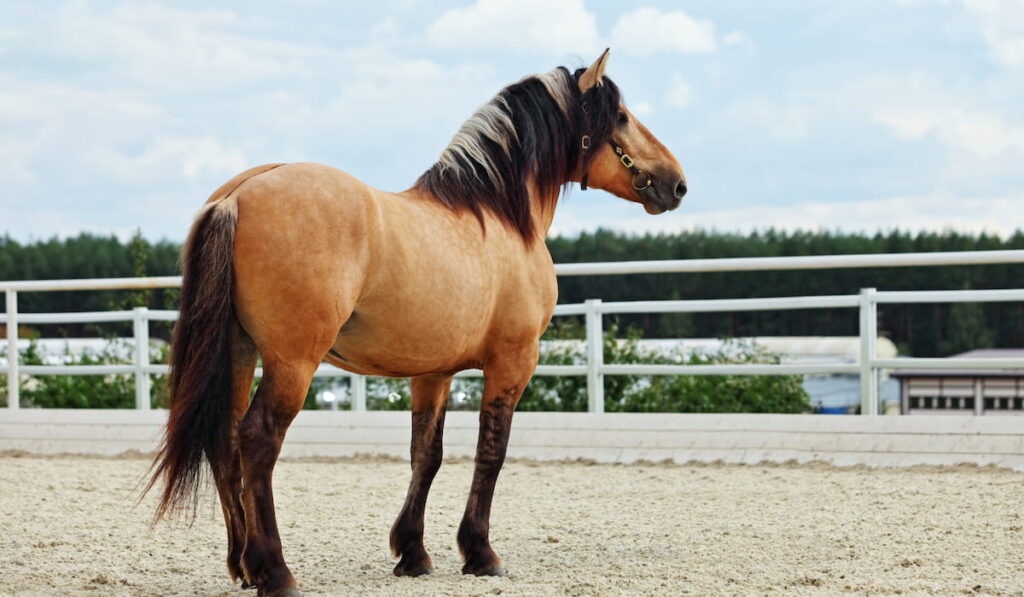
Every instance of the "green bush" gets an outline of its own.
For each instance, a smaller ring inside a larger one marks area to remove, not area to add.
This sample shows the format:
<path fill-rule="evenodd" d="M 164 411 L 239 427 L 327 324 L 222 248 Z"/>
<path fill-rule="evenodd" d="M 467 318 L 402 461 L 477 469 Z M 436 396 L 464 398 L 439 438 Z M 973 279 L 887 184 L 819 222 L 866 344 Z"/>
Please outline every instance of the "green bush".
<path fill-rule="evenodd" d="M 411 410 L 411 381 L 405 378 L 368 377 L 367 382 L 367 409 L 372 410 Z"/>
<path fill-rule="evenodd" d="M 809 399 L 798 376 L 693 376 L 605 376 L 605 409 L 609 412 L 799 413 L 807 411 Z M 21 402 L 24 407 L 74 408 L 133 408 L 135 403 L 133 375 L 79 376 L 32 376 L 22 384 Z M 684 356 L 659 354 L 639 348 L 640 331 L 632 327 L 620 335 L 619 324 L 613 322 L 605 332 L 603 347 L 605 362 L 621 364 L 666 364 L 779 363 L 778 357 L 756 346 L 729 340 L 715 353 Z M 586 411 L 588 402 L 585 376 L 535 376 L 528 385 L 517 409 L 523 411 Z M 409 410 L 411 403 L 411 389 L 408 379 L 369 377 L 367 381 L 367 407 L 371 410 Z M 547 345 L 539 364 L 550 365 L 577 365 L 585 363 L 585 348 L 580 342 Z M 484 380 L 477 378 L 459 378 L 453 382 L 453 394 L 460 391 L 466 399 L 449 404 L 451 409 L 474 410 L 479 408 Z M 69 365 L 125 364 L 113 343 L 101 352 L 67 359 Z M 577 321 L 570 319 L 551 327 L 545 335 L 545 340 L 582 340 L 584 331 Z M 154 407 L 166 407 L 165 376 L 153 376 L 151 402 Z M 315 378 L 308 391 L 304 408 L 316 409 L 315 395 L 333 382 L 332 378 Z M 34 341 L 21 357 L 25 365 L 43 364 L 43 357 Z M 6 404 L 6 383 L 0 386 L 0 398 Z M 167 362 L 166 350 L 152 362 Z"/>
<path fill-rule="evenodd" d="M 706 376 L 616 376 L 604 376 L 605 408 L 606 412 L 720 412 L 800 413 L 808 410 L 809 398 L 802 386 L 802 376 L 748 376 L 728 375 Z M 726 341 L 715 353 L 684 356 L 660 354 L 640 348 L 641 330 L 634 328 L 627 329 L 621 341 L 619 324 L 614 320 L 605 331 L 603 342 L 603 362 L 610 364 L 680 364 L 699 365 L 732 363 L 749 364 L 779 363 L 779 357 L 755 345 L 734 340 Z M 542 376 L 533 378 L 520 403 L 519 410 L 585 411 L 588 407 L 585 377 L 558 377 Z M 581 345 L 574 348 L 561 348 L 545 351 L 540 363 L 565 365 L 586 363 Z M 577 321 L 569 320 L 561 325 L 550 328 L 544 339 L 583 339 L 583 332 Z"/>
<path fill-rule="evenodd" d="M 54 408 L 118 408 L 127 409 L 135 407 L 134 376 L 129 374 L 115 375 L 46 375 L 32 376 L 22 380 L 20 395 L 20 402 L 23 407 Z M 131 364 L 117 354 L 115 339 L 103 351 L 96 353 L 88 352 L 73 358 L 65 352 L 67 365 L 98 365 Z M 45 365 L 44 356 L 35 342 L 31 342 L 28 348 L 20 357 L 23 365 Z M 165 405 L 163 376 L 154 376 L 151 386 L 151 403 L 158 408 Z M 162 351 L 161 355 L 152 362 L 166 362 L 166 351 Z M 4 390 L 6 399 L 6 384 Z"/>
<path fill-rule="evenodd" d="M 411 384 L 409 379 L 404 378 L 367 377 L 367 410 L 409 410 L 411 406 Z M 317 377 L 312 380 L 302 409 L 311 410 L 317 410 L 323 407 L 316 402 L 316 395 L 322 391 L 330 388 L 338 379 L 328 377 Z M 338 405 L 338 410 L 351 410 L 351 393 L 348 401 Z"/>
<path fill-rule="evenodd" d="M 809 398 L 802 386 L 800 375 L 772 376 L 685 376 L 605 376 L 605 409 L 609 412 L 799 413 L 809 410 Z M 755 345 L 734 340 L 726 342 L 713 354 L 696 354 L 684 357 L 654 353 L 640 348 L 641 331 L 634 328 L 627 329 L 620 341 L 620 327 L 613 321 L 604 332 L 603 347 L 605 363 L 628 364 L 682 364 L 699 365 L 733 363 L 758 364 L 779 363 L 779 357 Z M 519 411 L 587 411 L 588 401 L 585 376 L 534 376 L 528 385 L 518 406 Z M 410 401 L 408 381 L 371 377 L 368 383 L 368 409 L 406 410 Z M 579 365 L 585 363 L 585 347 L 581 344 L 552 344 L 541 354 L 540 365 Z M 483 389 L 483 379 L 463 378 L 453 382 L 453 392 L 466 393 L 466 400 L 460 404 L 450 404 L 450 408 L 475 410 L 479 408 Z M 584 333 L 578 321 L 568 319 L 557 325 L 552 325 L 544 336 L 544 340 L 583 340 Z M 389 392 L 399 395 L 397 402 L 387 400 Z"/>
<path fill-rule="evenodd" d="M 717 375 L 662 375 L 658 376 L 606 376 L 605 386 L 606 392 L 605 407 L 608 412 L 682 412 L 705 413 L 801 413 L 809 410 L 809 397 L 802 385 L 802 377 L 797 375 L 763 376 Z M 780 362 L 779 357 L 754 344 L 727 340 L 717 352 L 710 354 L 695 354 L 682 358 L 653 354 L 645 354 L 637 348 L 637 338 L 633 335 L 618 350 L 614 360 L 606 361 L 624 364 L 640 363 L 701 365 L 724 364 L 776 364 Z M 606 359 L 610 351 L 606 348 Z"/>

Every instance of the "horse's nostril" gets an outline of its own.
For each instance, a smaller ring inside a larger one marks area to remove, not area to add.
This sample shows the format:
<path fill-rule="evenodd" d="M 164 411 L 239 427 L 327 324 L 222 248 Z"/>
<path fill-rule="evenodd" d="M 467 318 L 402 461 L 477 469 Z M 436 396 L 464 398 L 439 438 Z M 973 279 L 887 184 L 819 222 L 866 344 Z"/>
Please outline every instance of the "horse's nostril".
<path fill-rule="evenodd" d="M 680 180 L 675 187 L 674 194 L 677 199 L 682 199 L 686 195 L 687 191 L 687 187 L 684 181 Z"/>

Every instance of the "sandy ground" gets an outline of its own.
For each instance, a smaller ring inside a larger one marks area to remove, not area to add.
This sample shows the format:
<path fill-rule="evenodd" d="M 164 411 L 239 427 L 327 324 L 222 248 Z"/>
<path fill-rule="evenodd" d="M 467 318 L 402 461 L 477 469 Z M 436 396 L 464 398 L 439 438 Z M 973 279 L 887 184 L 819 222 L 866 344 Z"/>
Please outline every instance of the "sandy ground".
<path fill-rule="evenodd" d="M 472 472 L 469 462 L 447 462 L 436 480 L 428 506 L 426 543 L 438 572 L 422 579 L 393 578 L 386 534 L 404 496 L 409 471 L 405 463 L 371 459 L 326 462 L 286 461 L 278 465 L 275 481 L 286 556 L 306 595 L 382 595 L 861 594 L 1024 595 L 1024 474 L 990 468 L 842 469 L 825 466 L 718 466 L 545 464 L 509 462 L 499 482 L 492 520 L 492 542 L 510 573 L 505 579 L 463 577 L 454 537 Z M 142 458 L 21 457 L 0 454 L 0 594 L 79 595 L 256 595 L 231 585 L 222 562 L 225 546 L 221 516 L 210 496 L 194 525 L 164 523 L 149 531 L 152 498 L 134 507 L 134 488 L 148 465 Z"/>

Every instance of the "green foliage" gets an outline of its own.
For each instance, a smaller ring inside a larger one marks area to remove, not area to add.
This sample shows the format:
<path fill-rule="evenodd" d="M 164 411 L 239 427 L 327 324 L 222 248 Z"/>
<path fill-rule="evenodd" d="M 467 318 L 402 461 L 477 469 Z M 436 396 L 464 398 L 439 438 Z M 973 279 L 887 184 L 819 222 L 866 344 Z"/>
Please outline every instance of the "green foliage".
<path fill-rule="evenodd" d="M 409 410 L 411 406 L 411 384 L 408 378 L 367 377 L 367 409 L 372 410 Z M 316 401 L 316 395 L 322 391 L 329 388 L 339 380 L 335 378 L 321 377 L 314 378 L 308 390 L 303 409 L 314 410 L 322 408 Z M 339 405 L 339 410 L 351 410 L 351 399 L 349 402 Z"/>
<path fill-rule="evenodd" d="M 803 388 L 801 376 L 617 376 L 604 376 L 605 410 L 609 412 L 758 412 L 799 413 L 807 410 L 809 398 Z M 641 329 L 627 328 L 620 339 L 620 326 L 616 319 L 607 326 L 603 340 L 603 356 L 605 363 L 626 364 L 671 364 L 778 363 L 778 357 L 756 346 L 735 341 L 726 342 L 717 353 L 685 356 L 661 354 L 640 349 Z M 518 410 L 552 410 L 585 411 L 587 407 L 586 380 L 581 377 L 534 377 L 524 395 Z M 545 364 L 581 364 L 585 362 L 582 345 L 575 348 L 564 347 L 546 351 L 541 360 Z M 582 338 L 581 326 L 570 319 L 568 324 L 552 327 L 546 337 L 550 339 Z"/>
<path fill-rule="evenodd" d="M 613 412 L 803 412 L 807 407 L 808 399 L 797 376 L 607 376 L 605 380 L 606 410 Z M 32 376 L 22 385 L 21 400 L 24 407 L 67 408 L 134 408 L 134 377 L 130 375 L 80 376 Z M 535 376 L 525 391 L 518 410 L 539 411 L 585 411 L 588 404 L 585 377 Z M 641 350 L 639 346 L 640 332 L 636 328 L 625 331 L 625 339 L 618 339 L 619 327 L 614 321 L 607 329 L 603 342 L 605 362 L 627 364 L 643 363 L 678 364 L 680 359 Z M 410 380 L 376 377 L 367 379 L 367 405 L 370 410 L 409 410 L 411 403 Z M 684 360 L 689 364 L 705 364 L 729 362 L 756 363 L 778 362 L 776 357 L 753 347 L 735 343 L 727 343 L 720 353 L 708 356 L 691 356 Z M 566 343 L 544 351 L 541 364 L 571 365 L 584 363 L 583 347 L 576 343 Z M 119 354 L 115 342 L 99 353 L 86 353 L 73 358 L 67 352 L 64 356 L 68 365 L 128 364 Z M 458 379 L 453 390 L 464 393 L 468 399 L 452 408 L 478 409 L 484 382 L 479 379 Z M 552 327 L 545 336 L 551 340 L 579 340 L 582 336 L 581 326 L 572 319 L 564 324 Z M 154 407 L 166 407 L 166 376 L 153 376 L 151 400 Z M 310 388 L 304 408 L 316 409 L 315 394 L 332 383 L 329 378 L 316 378 Z M 25 365 L 40 365 L 46 362 L 34 341 L 21 356 Z M 165 349 L 153 362 L 167 362 Z"/>
<path fill-rule="evenodd" d="M 984 309 L 980 303 L 955 303 L 948 306 L 947 333 L 944 338 L 941 348 L 942 354 L 956 354 L 980 347 L 989 347 L 993 345 L 995 333 L 993 329 L 986 326 Z"/>
<path fill-rule="evenodd" d="M 605 409 L 609 412 L 745 412 L 800 413 L 808 410 L 809 398 L 802 386 L 802 376 L 727 376 L 605 376 Z M 605 363 L 628 364 L 672 364 L 779 363 L 778 357 L 759 347 L 737 341 L 728 341 L 717 353 L 685 356 L 659 354 L 639 348 L 642 331 L 632 327 L 622 332 L 614 319 L 606 328 L 603 343 Z M 524 392 L 517 411 L 586 411 L 588 403 L 586 378 L 581 376 L 534 376 Z M 585 363 L 585 349 L 582 343 L 548 343 L 541 355 L 540 365 L 577 365 Z M 544 336 L 545 340 L 583 340 L 583 328 L 576 320 L 566 319 L 560 324 L 551 326 Z M 483 381 L 478 379 L 459 379 L 452 390 L 467 393 L 468 401 L 454 408 L 478 409 L 483 389 Z M 402 394 L 404 404 L 408 394 Z"/>
<path fill-rule="evenodd" d="M 179 273 L 177 263 L 181 245 L 167 241 L 149 242 L 137 233 L 131 241 L 123 243 L 113 236 L 105 237 L 86 234 L 64 239 L 52 239 L 23 245 L 8 237 L 0 237 L 0 280 L 29 280 L 125 277 L 137 275 L 174 275 Z M 147 291 L 114 290 L 108 291 L 31 292 L 19 293 L 19 310 L 26 313 L 38 312 L 98 311 L 145 306 L 156 308 L 175 308 L 177 303 L 177 289 L 156 289 Z M 119 323 L 78 323 L 41 326 L 41 337 L 82 337 L 130 334 L 131 324 Z M 169 339 L 170 325 L 154 324 L 154 337 Z"/>
<path fill-rule="evenodd" d="M 20 397 L 21 405 L 25 407 L 60 408 L 135 408 L 133 375 L 44 375 L 33 376 L 22 382 Z M 72 359 L 69 353 L 65 354 L 68 365 L 96 365 L 125 364 L 124 360 L 119 358 L 113 346 L 97 354 L 87 352 Z M 26 365 L 42 365 L 46 363 L 36 343 L 32 342 L 22 356 L 22 363 Z"/>
<path fill-rule="evenodd" d="M 563 277 L 559 279 L 559 302 L 576 304 L 591 297 L 608 301 L 745 298 L 820 295 L 855 294 L 862 288 L 874 287 L 880 290 L 934 290 L 1019 288 L 1024 277 L 1024 264 L 1001 265 L 734 272 Z M 872 235 L 770 230 L 744 235 L 699 230 L 674 234 L 632 236 L 601 230 L 573 238 L 557 237 L 546 241 L 556 263 L 601 261 L 681 259 L 1024 249 L 1024 229 L 1005 239 L 984 234 L 887 232 Z M 965 308 L 939 304 L 883 305 L 879 311 L 879 329 L 913 357 L 946 356 L 972 348 L 1024 346 L 1024 306 L 1020 303 L 989 303 Z M 648 338 L 668 337 L 829 336 L 852 336 L 858 334 L 858 317 L 855 309 L 818 309 L 781 312 L 763 312 L 623 315 L 623 325 L 640 327 Z M 974 320 L 969 337 L 949 338 L 964 331 L 955 318 Z"/>
<path fill-rule="evenodd" d="M 132 266 L 131 277 L 147 277 L 148 244 L 141 234 L 141 230 L 136 230 L 129 244 Z M 129 291 L 117 304 L 110 306 L 114 310 L 124 309 L 128 310 L 137 307 L 144 307 L 150 305 L 152 289 L 137 289 Z"/>
<path fill-rule="evenodd" d="M 1024 277 L 1024 264 L 980 266 L 854 269 L 801 271 L 560 277 L 559 302 L 574 303 L 597 297 L 608 300 L 700 299 L 852 294 L 865 287 L 892 290 L 1019 288 Z M 555 263 L 597 261 L 1023 249 L 1024 230 L 1004 239 L 983 234 L 890 232 L 870 235 L 768 230 L 747 235 L 695 231 L 669 235 L 630 236 L 608 231 L 547 239 Z M 90 278 L 177 274 L 180 245 L 169 241 L 149 242 L 137 232 L 129 242 L 87 234 L 24 244 L 0 236 L 0 280 Z M 879 329 L 906 353 L 915 356 L 945 356 L 974 348 L 1024 346 L 1024 304 L 1018 303 L 881 305 Z M 632 378 L 611 375 L 606 378 L 607 411 L 681 410 L 706 413 L 711 407 L 722 412 L 749 411 L 793 412 L 799 408 L 798 378 L 693 376 Z M 857 312 L 851 308 L 770 312 L 629 315 L 620 320 L 624 343 L 605 338 L 605 362 L 659 362 L 664 356 L 640 354 L 631 337 L 735 337 L 765 335 L 858 335 Z M 20 293 L 19 304 L 23 312 L 89 311 L 140 306 L 169 309 L 177 305 L 178 290 Z M 32 397 L 47 405 L 82 404 L 93 391 L 97 404 L 133 405 L 130 376 L 113 376 L 107 385 L 103 377 L 39 377 L 58 398 Z M 583 377 L 537 377 L 527 386 L 520 410 L 586 410 L 586 391 Z M 22 337 L 69 337 L 130 335 L 130 323 L 46 325 L 21 330 Z M 409 386 L 405 380 L 369 379 L 368 407 L 374 409 L 409 408 Z M 542 354 L 541 364 L 582 364 L 581 350 L 563 346 Z M 482 381 L 458 378 L 452 387 L 468 396 L 460 408 L 478 408 Z M 583 338 L 578 322 L 565 318 L 545 336 L 551 339 Z M 734 351 L 702 359 L 738 358 L 747 363 L 772 357 Z M 305 407 L 315 407 L 314 396 L 332 380 L 318 377 L 311 386 Z M 171 325 L 154 321 L 150 335 L 169 340 Z M 154 405 L 163 404 L 162 378 L 154 376 Z M 6 384 L 0 383 L 0 402 L 5 400 Z M 105 363 L 103 355 L 88 357 Z M 770 403 L 773 395 L 783 402 Z"/>
<path fill-rule="evenodd" d="M 681 375 L 677 376 L 610 376 L 606 378 L 606 412 L 683 412 L 706 413 L 802 413 L 808 410 L 810 399 L 802 385 L 802 377 L 798 375 L 772 376 L 746 376 L 736 375 L 702 376 Z M 612 362 L 623 364 L 637 363 L 702 365 L 725 364 L 778 364 L 779 357 L 751 343 L 728 341 L 717 352 L 709 354 L 692 354 L 687 357 L 676 357 L 647 353 L 637 347 L 638 336 L 633 334 L 620 344 Z M 606 359 L 610 353 L 606 346 Z"/>
<path fill-rule="evenodd" d="M 586 411 L 588 402 L 586 387 L 586 378 L 582 376 L 534 376 L 531 380 L 524 392 L 517 409 L 521 411 Z M 585 332 L 578 319 L 572 318 L 557 319 L 546 331 L 542 339 L 549 341 L 549 347 L 542 351 L 539 361 L 540 365 L 577 365 L 585 363 L 585 349 L 583 344 L 564 342 L 584 340 Z M 613 330 L 609 330 L 605 336 L 606 349 Z"/>
<path fill-rule="evenodd" d="M 1024 278 L 1024 264 L 976 266 L 776 271 L 562 277 L 559 281 L 559 301 L 572 304 L 588 299 L 633 300 L 744 298 L 857 293 L 860 288 L 875 287 L 881 290 L 934 290 L 972 288 L 1018 288 Z M 890 232 L 871 235 L 769 230 L 745 235 L 704 231 L 636 236 L 601 230 L 572 237 L 557 237 L 546 240 L 555 262 L 671 259 L 1024 249 L 1024 230 L 1004 239 L 983 234 Z M 88 278 L 146 275 L 175 275 L 180 245 L 168 241 L 150 242 L 137 235 L 126 244 L 115 238 L 83 234 L 76 237 L 21 244 L 8 237 L 0 237 L 0 280 Z M 945 356 L 970 348 L 1024 346 L 1024 306 L 1019 303 L 990 303 L 974 307 L 955 307 L 939 304 L 883 305 L 879 313 L 880 329 L 907 353 L 916 356 Z M 641 328 L 646 337 L 734 337 L 780 335 L 857 335 L 858 317 L 852 308 L 767 312 L 687 314 L 651 314 L 623 316 L 623 325 Z M 18 300 L 24 312 L 48 312 L 102 310 L 121 305 L 175 308 L 177 289 L 157 289 L 143 293 L 130 291 L 22 293 Z M 127 333 L 126 324 L 66 324 L 45 326 L 43 337 L 77 337 Z M 970 337 L 953 337 L 964 330 L 955 318 L 974 321 Z M 154 323 L 153 336 L 169 339 L 170 326 Z"/>
<path fill-rule="evenodd" d="M 401 378 L 369 377 L 367 381 L 367 409 L 372 410 L 409 410 L 411 406 L 411 382 L 407 379 Z"/>

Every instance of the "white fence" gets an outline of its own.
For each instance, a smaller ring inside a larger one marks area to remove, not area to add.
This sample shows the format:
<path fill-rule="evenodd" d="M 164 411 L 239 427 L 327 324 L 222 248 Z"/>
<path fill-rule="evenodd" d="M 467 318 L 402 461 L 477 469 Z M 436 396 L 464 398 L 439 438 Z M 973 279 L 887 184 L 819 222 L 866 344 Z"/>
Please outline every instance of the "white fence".
<path fill-rule="evenodd" d="M 964 364 L 946 359 L 909 358 L 879 359 L 876 354 L 878 305 L 888 303 L 922 303 L 1024 301 L 1024 289 L 989 290 L 880 292 L 870 287 L 852 295 L 743 299 L 605 302 L 595 298 L 584 303 L 558 305 L 555 316 L 583 315 L 586 323 L 586 361 L 585 365 L 539 366 L 536 375 L 587 376 L 588 411 L 600 414 L 604 409 L 604 375 L 768 375 L 854 373 L 861 377 L 861 414 L 874 415 L 879 413 L 878 381 L 880 369 L 926 368 L 939 369 L 960 367 Z M 859 309 L 861 351 L 858 363 L 673 365 L 619 364 L 602 362 L 602 316 L 611 314 L 761 311 L 824 308 Z M 19 324 L 39 324 L 134 321 L 134 362 L 129 365 L 20 365 L 17 358 L 7 358 L 8 410 L 19 409 L 20 375 L 63 375 L 134 374 L 137 410 L 150 409 L 150 375 L 167 373 L 167 365 L 149 363 L 149 321 L 175 321 L 178 312 L 140 308 L 129 311 L 55 313 L 18 313 L 18 293 L 30 292 L 177 287 L 181 277 L 74 280 L 0 282 L 6 298 L 6 313 L 0 316 L 0 323 L 6 323 L 8 352 L 14 354 Z M 559 276 L 745 271 L 1024 263 L 1024 250 L 998 251 L 752 258 L 565 264 L 555 266 Z M 353 411 L 366 410 L 366 379 L 325 364 L 318 369 L 317 376 L 350 376 Z M 991 359 L 971 359 L 971 367 L 981 369 L 1024 368 L 1024 359 Z M 481 371 L 465 371 L 460 376 L 479 376 Z"/>

